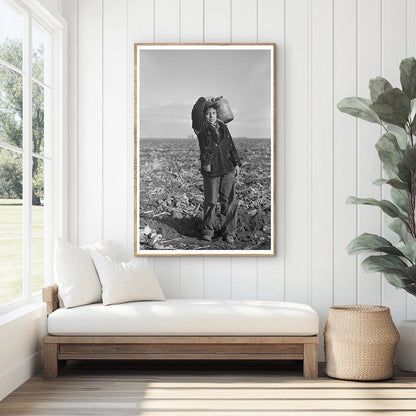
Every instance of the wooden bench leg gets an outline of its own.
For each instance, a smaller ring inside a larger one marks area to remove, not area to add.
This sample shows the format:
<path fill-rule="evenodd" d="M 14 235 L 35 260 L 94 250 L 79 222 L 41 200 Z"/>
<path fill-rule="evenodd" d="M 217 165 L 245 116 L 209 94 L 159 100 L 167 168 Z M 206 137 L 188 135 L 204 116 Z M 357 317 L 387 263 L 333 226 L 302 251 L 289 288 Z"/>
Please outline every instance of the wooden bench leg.
<path fill-rule="evenodd" d="M 58 344 L 48 343 L 44 343 L 44 358 L 43 356 L 44 364 L 44 378 L 53 379 L 58 377 Z"/>
<path fill-rule="evenodd" d="M 304 377 L 308 379 L 317 378 L 318 376 L 318 345 L 314 343 L 309 344 L 304 344 L 304 352 L 303 367 Z"/>

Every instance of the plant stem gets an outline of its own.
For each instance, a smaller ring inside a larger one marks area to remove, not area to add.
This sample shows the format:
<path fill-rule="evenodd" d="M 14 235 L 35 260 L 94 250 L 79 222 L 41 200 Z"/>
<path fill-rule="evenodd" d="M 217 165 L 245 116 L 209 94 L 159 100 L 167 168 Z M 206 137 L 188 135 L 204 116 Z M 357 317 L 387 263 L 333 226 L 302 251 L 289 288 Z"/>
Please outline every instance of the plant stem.
<path fill-rule="evenodd" d="M 413 238 L 416 238 L 416 233 L 415 214 L 415 210 L 416 188 L 416 172 L 412 170 L 411 175 L 411 185 L 409 199 L 409 213 L 411 232 Z M 411 145 L 413 148 L 413 133 L 411 124 L 409 122 L 409 132 Z"/>

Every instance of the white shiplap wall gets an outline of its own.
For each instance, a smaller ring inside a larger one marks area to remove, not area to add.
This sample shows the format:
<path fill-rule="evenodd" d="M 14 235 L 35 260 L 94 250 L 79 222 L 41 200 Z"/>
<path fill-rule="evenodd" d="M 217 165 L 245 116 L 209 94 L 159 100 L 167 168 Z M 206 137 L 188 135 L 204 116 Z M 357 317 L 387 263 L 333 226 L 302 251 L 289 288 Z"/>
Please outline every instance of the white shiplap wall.
<path fill-rule="evenodd" d="M 361 271 L 358 258 L 346 254 L 345 245 L 360 232 L 386 232 L 381 214 L 374 208 L 345 205 L 347 195 L 381 197 L 381 191 L 370 183 L 380 175 L 380 167 L 374 147 L 380 131 L 376 126 L 360 122 L 337 111 L 335 105 L 342 97 L 356 95 L 368 96 L 367 85 L 369 78 L 382 74 L 398 86 L 399 81 L 398 64 L 403 57 L 416 54 L 416 29 L 410 16 L 416 14 L 416 2 L 411 0 L 120 0 L 62 0 L 62 10 L 69 23 L 70 81 L 70 138 L 69 151 L 70 179 L 70 239 L 81 245 L 101 238 L 114 240 L 119 260 L 131 259 L 133 247 L 133 42 L 272 42 L 277 44 L 277 258 L 157 258 L 153 260 L 155 270 L 167 297 L 206 298 L 269 299 L 306 302 L 319 311 L 323 325 L 331 304 L 380 303 L 390 306 L 395 320 L 416 317 L 416 300 L 384 283 L 378 274 L 369 275 Z"/>

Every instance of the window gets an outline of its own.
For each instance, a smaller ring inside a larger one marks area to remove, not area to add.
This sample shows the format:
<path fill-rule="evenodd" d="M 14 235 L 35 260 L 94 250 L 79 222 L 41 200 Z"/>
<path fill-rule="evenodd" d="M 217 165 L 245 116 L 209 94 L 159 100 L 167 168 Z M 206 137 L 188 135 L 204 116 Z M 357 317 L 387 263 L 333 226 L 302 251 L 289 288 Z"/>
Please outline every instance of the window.
<path fill-rule="evenodd" d="M 64 23 L 44 13 L 37 3 L 33 3 L 29 0 L 0 0 L 0 195 L 0 313 L 34 299 L 44 284 L 52 281 L 52 242 L 63 228 L 62 220 L 63 216 L 59 209 L 63 204 L 57 197 L 62 194 L 63 161 L 62 156 L 63 136 L 63 49 Z"/>

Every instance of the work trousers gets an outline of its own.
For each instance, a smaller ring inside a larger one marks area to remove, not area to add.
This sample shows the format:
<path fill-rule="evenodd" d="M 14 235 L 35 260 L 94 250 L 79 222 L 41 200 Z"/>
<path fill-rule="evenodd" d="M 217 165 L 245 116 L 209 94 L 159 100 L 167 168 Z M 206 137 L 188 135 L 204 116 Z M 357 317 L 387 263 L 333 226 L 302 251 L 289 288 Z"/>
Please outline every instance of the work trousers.
<path fill-rule="evenodd" d="M 203 175 L 204 181 L 204 209 L 203 230 L 203 234 L 211 236 L 214 235 L 216 215 L 215 211 L 218 198 L 221 206 L 220 219 L 221 230 L 223 235 L 230 235 L 235 237 L 237 224 L 237 211 L 236 188 L 236 177 L 234 171 L 228 173 L 228 174 L 216 177 L 208 177 L 207 175 Z"/>

